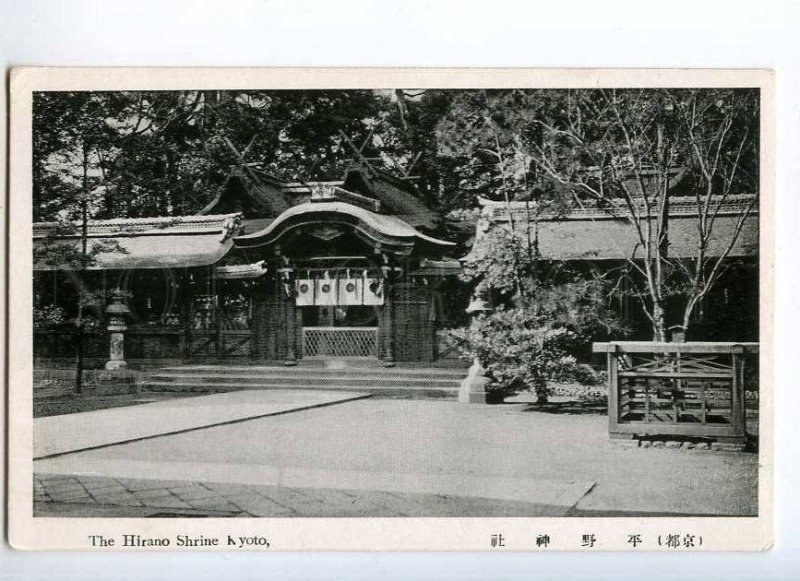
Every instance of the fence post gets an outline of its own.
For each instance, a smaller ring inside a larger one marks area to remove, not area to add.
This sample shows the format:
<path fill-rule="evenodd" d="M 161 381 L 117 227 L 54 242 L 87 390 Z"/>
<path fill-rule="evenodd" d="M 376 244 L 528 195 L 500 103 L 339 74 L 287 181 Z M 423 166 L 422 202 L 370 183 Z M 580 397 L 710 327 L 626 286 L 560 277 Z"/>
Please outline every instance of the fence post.
<path fill-rule="evenodd" d="M 731 347 L 732 365 L 732 380 L 731 385 L 732 389 L 731 398 L 732 427 L 736 438 L 743 438 L 745 434 L 745 413 L 743 379 L 744 353 L 744 347 L 741 345 L 735 345 Z"/>
<path fill-rule="evenodd" d="M 618 430 L 619 414 L 619 401 L 618 403 L 619 391 L 618 366 L 617 354 L 619 346 L 614 344 L 610 344 L 607 354 L 608 392 L 608 403 L 609 431 L 610 437 L 614 438 L 621 437 Z"/>

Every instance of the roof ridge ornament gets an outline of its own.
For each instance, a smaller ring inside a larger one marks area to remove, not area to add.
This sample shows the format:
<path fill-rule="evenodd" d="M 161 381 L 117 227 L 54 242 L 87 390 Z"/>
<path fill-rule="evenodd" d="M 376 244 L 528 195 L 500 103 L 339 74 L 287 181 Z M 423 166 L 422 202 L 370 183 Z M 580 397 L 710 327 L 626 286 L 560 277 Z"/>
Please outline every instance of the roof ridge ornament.
<path fill-rule="evenodd" d="M 223 222 L 219 242 L 224 243 L 228 238 L 240 234 L 242 229 L 242 224 L 241 215 L 237 214 L 227 217 Z"/>
<path fill-rule="evenodd" d="M 349 203 L 374 212 L 380 212 L 381 205 L 379 200 L 353 192 L 333 183 L 318 183 L 310 186 L 310 202 L 314 203 L 329 202 L 337 202 Z"/>
<path fill-rule="evenodd" d="M 321 200 L 330 201 L 336 198 L 336 187 L 330 184 L 318 183 L 311 188 L 311 200 Z"/>

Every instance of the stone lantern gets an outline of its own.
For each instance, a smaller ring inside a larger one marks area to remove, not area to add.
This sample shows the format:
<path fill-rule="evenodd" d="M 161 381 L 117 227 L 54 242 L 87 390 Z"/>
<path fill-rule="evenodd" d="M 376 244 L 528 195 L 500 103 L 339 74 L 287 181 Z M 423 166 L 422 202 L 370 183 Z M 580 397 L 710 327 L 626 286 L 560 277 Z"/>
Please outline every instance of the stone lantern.
<path fill-rule="evenodd" d="M 485 375 L 486 370 L 482 366 L 478 357 L 476 356 L 473 361 L 472 365 L 469 369 L 466 378 L 461 382 L 458 397 L 458 401 L 462 403 L 487 403 L 487 397 L 486 386 L 490 380 Z M 476 292 L 465 311 L 473 317 L 481 313 L 493 311 L 493 309 L 487 300 L 481 294 L 476 288 Z M 470 326 L 474 326 L 474 318 Z"/>
<path fill-rule="evenodd" d="M 124 369 L 128 366 L 124 358 L 124 333 L 127 329 L 126 323 L 126 319 L 131 313 L 130 309 L 122 302 L 129 297 L 129 294 L 118 288 L 110 292 L 110 303 L 106 309 L 107 321 L 107 329 L 110 334 L 110 357 L 105 366 L 105 370 L 117 370 Z"/>

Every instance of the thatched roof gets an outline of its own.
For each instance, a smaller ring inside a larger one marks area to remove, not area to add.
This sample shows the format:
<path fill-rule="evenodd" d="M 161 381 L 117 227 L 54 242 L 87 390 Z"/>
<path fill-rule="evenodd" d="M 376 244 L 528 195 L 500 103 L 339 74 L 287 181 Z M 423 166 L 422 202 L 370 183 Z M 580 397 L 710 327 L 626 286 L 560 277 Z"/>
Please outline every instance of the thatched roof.
<path fill-rule="evenodd" d="M 289 204 L 282 190 L 284 183 L 267 175 L 257 176 L 249 176 L 244 170 L 238 169 L 233 171 L 226 182 L 225 186 L 214 199 L 204 208 L 197 213 L 201 215 L 207 215 L 238 212 L 249 218 L 275 217 L 288 208 Z"/>
<path fill-rule="evenodd" d="M 418 189 L 410 180 L 397 177 L 364 164 L 358 164 L 348 169 L 342 187 L 347 190 L 377 199 L 381 203 L 384 213 L 395 215 L 416 228 L 433 231 L 438 228 L 440 216 L 421 200 L 421 194 Z"/>
<path fill-rule="evenodd" d="M 622 260 L 642 257 L 642 250 L 635 228 L 626 218 L 627 212 L 623 209 L 586 207 L 559 214 L 537 213 L 534 206 L 519 202 L 506 203 L 481 200 L 482 212 L 476 228 L 476 234 L 472 249 L 464 261 L 478 256 L 489 233 L 498 228 L 511 229 L 512 220 L 517 229 L 527 227 L 538 230 L 538 245 L 543 258 L 556 260 Z M 668 234 L 670 255 L 675 258 L 696 256 L 698 241 L 696 198 L 676 197 L 671 200 Z M 733 236 L 738 219 L 753 197 L 749 195 L 729 196 L 717 215 L 707 249 L 707 257 L 719 256 L 724 252 Z M 730 257 L 757 256 L 759 248 L 759 217 L 757 204 L 744 222 L 740 233 L 730 251 Z"/>

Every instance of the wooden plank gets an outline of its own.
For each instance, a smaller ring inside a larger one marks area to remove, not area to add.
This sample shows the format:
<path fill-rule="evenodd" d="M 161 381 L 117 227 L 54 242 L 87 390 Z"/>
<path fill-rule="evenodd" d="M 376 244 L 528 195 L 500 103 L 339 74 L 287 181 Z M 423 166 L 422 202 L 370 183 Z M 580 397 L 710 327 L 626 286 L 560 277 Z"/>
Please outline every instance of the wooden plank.
<path fill-rule="evenodd" d="M 664 423 L 677 423 L 677 419 L 675 415 L 668 411 L 657 410 L 655 411 L 651 411 L 649 423 L 661 422 Z"/>
<path fill-rule="evenodd" d="M 744 396 L 742 382 L 743 377 L 741 373 L 743 365 L 743 358 L 741 354 L 737 353 L 732 353 L 732 366 L 731 405 L 732 421 L 736 435 L 744 435 L 745 431 L 745 411 L 743 403 Z"/>
<path fill-rule="evenodd" d="M 624 400 L 626 402 L 641 403 L 645 403 L 645 401 L 649 401 L 652 404 L 659 404 L 672 405 L 676 401 L 684 401 L 680 398 L 660 398 L 652 395 L 649 397 L 630 397 Z"/>
<path fill-rule="evenodd" d="M 639 377 L 648 378 L 678 379 L 689 380 L 714 379 L 729 379 L 732 373 L 703 373 L 681 372 L 649 372 L 621 371 L 618 376 L 625 378 L 635 378 Z"/>
<path fill-rule="evenodd" d="M 621 423 L 616 430 L 617 433 L 642 435 L 661 435 L 665 436 L 678 435 L 696 437 L 736 437 L 737 435 L 731 425 L 693 424 L 689 423 L 683 424 L 652 423 L 648 424 L 641 422 L 634 423 Z"/>
<path fill-rule="evenodd" d="M 593 352 L 600 353 L 604 352 L 643 353 L 724 353 L 740 350 L 744 353 L 759 353 L 759 343 L 749 342 L 691 342 L 681 343 L 659 342 L 639 342 L 619 341 L 617 342 L 593 343 L 592 348 Z"/>

